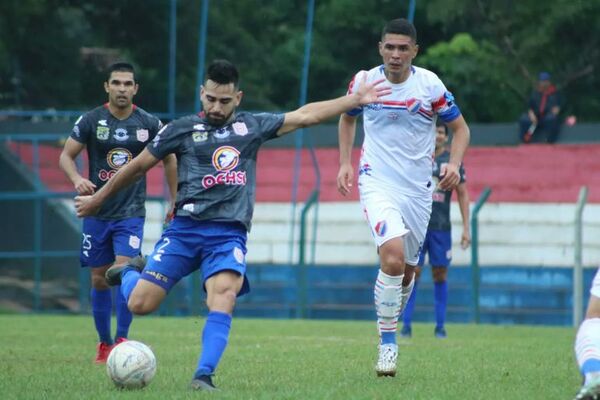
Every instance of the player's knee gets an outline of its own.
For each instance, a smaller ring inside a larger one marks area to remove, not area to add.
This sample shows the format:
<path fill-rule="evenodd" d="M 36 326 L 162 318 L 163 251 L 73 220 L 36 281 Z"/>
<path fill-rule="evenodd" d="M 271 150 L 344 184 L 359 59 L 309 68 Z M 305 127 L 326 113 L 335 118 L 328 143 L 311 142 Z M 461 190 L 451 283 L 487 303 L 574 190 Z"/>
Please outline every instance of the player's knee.
<path fill-rule="evenodd" d="M 432 269 L 433 279 L 435 283 L 442 283 L 446 281 L 447 279 L 447 269 L 445 268 L 435 267 L 433 268 Z"/>
<path fill-rule="evenodd" d="M 381 254 L 380 258 L 382 270 L 387 273 L 393 275 L 399 274 L 403 272 L 405 267 L 404 258 L 404 254 L 401 252 L 397 252 L 391 253 Z"/>
<path fill-rule="evenodd" d="M 156 310 L 157 304 L 149 299 L 139 296 L 132 294 L 128 301 L 128 307 L 130 311 L 134 314 L 139 315 L 146 315 Z"/>
<path fill-rule="evenodd" d="M 106 280 L 104 276 L 100 275 L 93 274 L 91 277 L 91 284 L 94 289 L 101 290 L 109 289 L 109 287 Z"/>

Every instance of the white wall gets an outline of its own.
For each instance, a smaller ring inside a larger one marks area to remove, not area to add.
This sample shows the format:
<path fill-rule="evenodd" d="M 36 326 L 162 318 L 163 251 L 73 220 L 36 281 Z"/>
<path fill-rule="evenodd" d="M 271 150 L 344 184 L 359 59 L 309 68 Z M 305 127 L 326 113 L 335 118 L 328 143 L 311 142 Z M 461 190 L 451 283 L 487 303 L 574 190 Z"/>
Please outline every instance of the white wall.
<path fill-rule="evenodd" d="M 479 214 L 480 249 L 479 253 L 480 265 L 551 266 L 572 267 L 574 258 L 574 230 L 575 206 L 568 204 L 552 204 L 490 203 L 483 206 Z M 317 238 L 315 262 L 321 264 L 365 265 L 377 263 L 376 251 L 359 202 L 320 203 L 318 209 L 319 221 L 317 229 Z M 255 211 L 252 230 L 249 235 L 247 261 L 253 263 L 280 263 L 297 262 L 297 242 L 300 229 L 296 229 L 293 259 L 290 254 L 291 205 L 286 203 L 257 203 Z M 583 217 L 584 224 L 583 239 L 583 262 L 585 266 L 598 266 L 600 262 L 600 205 L 594 204 L 585 206 Z M 164 213 L 162 204 L 147 202 L 148 213 L 143 248 L 144 254 L 149 254 L 160 235 Z M 453 264 L 466 266 L 471 260 L 471 250 L 462 250 L 459 245 L 461 230 L 460 214 L 457 203 L 453 203 L 451 212 L 453 225 Z M 305 260 L 311 261 L 310 241 Z M 313 229 L 311 225 L 307 231 L 308 239 L 312 237 Z M 302 204 L 298 204 L 295 214 L 300 215 Z M 308 221 L 312 222 L 313 215 L 310 211 Z"/>

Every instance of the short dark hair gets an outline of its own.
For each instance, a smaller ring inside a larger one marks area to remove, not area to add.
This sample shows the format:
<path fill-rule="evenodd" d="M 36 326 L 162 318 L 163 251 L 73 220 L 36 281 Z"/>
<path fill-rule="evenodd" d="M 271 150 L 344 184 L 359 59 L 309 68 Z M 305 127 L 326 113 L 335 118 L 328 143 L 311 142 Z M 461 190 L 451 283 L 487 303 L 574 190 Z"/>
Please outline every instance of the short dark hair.
<path fill-rule="evenodd" d="M 438 118 L 436 121 L 436 127 L 439 127 L 443 125 L 446 136 L 450 135 L 449 134 L 448 128 L 446 124 L 440 119 Z"/>
<path fill-rule="evenodd" d="M 135 70 L 132 64 L 125 62 L 117 62 L 110 65 L 107 70 L 107 82 L 109 81 L 111 76 L 113 72 L 117 71 L 122 72 L 129 72 L 133 74 L 133 78 L 134 82 L 136 81 L 135 76 Z"/>
<path fill-rule="evenodd" d="M 224 59 L 218 59 L 211 62 L 207 69 L 206 80 L 211 80 L 221 85 L 233 83 L 235 88 L 237 89 L 239 80 L 239 74 L 237 69 L 235 65 L 229 61 Z"/>
<path fill-rule="evenodd" d="M 417 34 L 415 26 L 411 22 L 406 19 L 402 18 L 398 18 L 390 21 L 384 26 L 381 37 L 383 41 L 383 39 L 386 34 L 399 34 L 409 36 L 416 44 L 417 40 Z"/>

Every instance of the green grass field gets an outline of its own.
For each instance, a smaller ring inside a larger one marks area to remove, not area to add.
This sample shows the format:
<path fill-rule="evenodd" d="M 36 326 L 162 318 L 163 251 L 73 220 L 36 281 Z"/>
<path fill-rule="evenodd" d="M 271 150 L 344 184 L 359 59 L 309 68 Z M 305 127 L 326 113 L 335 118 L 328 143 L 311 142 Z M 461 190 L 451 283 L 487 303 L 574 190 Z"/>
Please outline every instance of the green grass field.
<path fill-rule="evenodd" d="M 574 328 L 472 325 L 449 325 L 447 340 L 434 339 L 432 325 L 415 324 L 411 340 L 400 339 L 399 374 L 394 378 L 377 378 L 373 370 L 376 354 L 376 331 L 374 322 L 349 321 L 234 319 L 230 341 L 215 377 L 215 383 L 221 390 L 215 393 L 193 392 L 187 388 L 197 362 L 203 318 L 170 318 L 148 317 L 135 319 L 129 336 L 152 346 L 158 361 L 157 374 L 149 387 L 138 391 L 118 391 L 107 377 L 105 367 L 92 364 L 96 339 L 91 316 L 0 315 L 0 399 L 179 399 L 196 398 L 227 399 L 555 399 L 571 399 L 579 388 L 580 380 L 573 354 Z"/>

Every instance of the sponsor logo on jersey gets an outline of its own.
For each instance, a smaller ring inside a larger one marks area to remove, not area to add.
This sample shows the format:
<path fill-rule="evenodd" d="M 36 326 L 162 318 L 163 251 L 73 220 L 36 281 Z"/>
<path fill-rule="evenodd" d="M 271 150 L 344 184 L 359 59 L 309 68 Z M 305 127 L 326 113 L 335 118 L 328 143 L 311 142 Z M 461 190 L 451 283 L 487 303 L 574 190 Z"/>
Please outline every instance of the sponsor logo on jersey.
<path fill-rule="evenodd" d="M 418 112 L 422 105 L 422 104 L 421 100 L 412 98 L 406 100 L 406 106 L 409 113 L 414 115 Z"/>
<path fill-rule="evenodd" d="M 143 273 L 152 276 L 155 280 L 165 282 L 163 283 L 168 283 L 170 279 L 166 276 L 158 272 L 154 271 L 152 271 L 144 270 Z M 157 255 L 155 255 L 154 258 L 157 261 L 161 261 L 159 256 L 157 260 Z"/>
<path fill-rule="evenodd" d="M 107 155 L 107 162 L 110 167 L 114 169 L 118 169 L 130 162 L 132 158 L 132 155 L 130 151 L 124 148 L 114 148 L 109 151 Z"/>
<path fill-rule="evenodd" d="M 80 130 L 78 125 L 75 125 L 73 129 L 73 131 L 72 131 L 75 136 L 80 137 Z"/>
<path fill-rule="evenodd" d="M 197 131 L 192 133 L 192 138 L 194 142 L 202 142 L 206 141 L 208 137 L 208 133 L 205 131 Z"/>
<path fill-rule="evenodd" d="M 399 113 L 395 112 L 389 112 L 387 116 L 388 116 L 389 119 L 394 120 L 394 121 L 399 119 L 400 115 Z"/>
<path fill-rule="evenodd" d="M 193 129 L 197 131 L 206 131 L 206 128 L 204 124 L 197 124 L 193 126 Z"/>
<path fill-rule="evenodd" d="M 101 169 L 98 174 L 99 179 L 104 182 L 109 180 L 116 172 L 116 170 L 108 170 Z"/>
<path fill-rule="evenodd" d="M 142 142 L 146 142 L 149 138 L 149 131 L 146 129 L 137 129 L 136 132 L 136 137 L 138 141 Z"/>
<path fill-rule="evenodd" d="M 361 165 L 359 169 L 359 176 L 365 174 L 363 175 L 371 176 L 371 173 L 372 169 L 368 163 L 364 163 L 366 164 Z"/>
<path fill-rule="evenodd" d="M 109 137 L 110 131 L 110 127 L 98 126 L 96 132 L 96 137 L 100 140 L 107 140 Z"/>
<path fill-rule="evenodd" d="M 230 134 L 230 132 L 228 128 L 227 127 L 223 127 L 216 130 L 215 131 L 213 134 L 215 138 L 222 139 L 227 138 Z"/>
<path fill-rule="evenodd" d="M 98 124 L 101 126 L 107 126 L 107 120 L 100 120 L 99 119 Z"/>
<path fill-rule="evenodd" d="M 123 128 L 118 128 L 117 130 L 116 128 L 113 138 L 118 141 L 125 141 L 129 138 L 127 130 Z"/>
<path fill-rule="evenodd" d="M 249 132 L 247 126 L 244 122 L 236 122 L 232 124 L 232 128 L 235 134 L 240 136 L 244 136 L 248 134 Z"/>
<path fill-rule="evenodd" d="M 246 171 L 234 171 L 232 170 L 238 166 L 240 153 L 237 149 L 231 146 L 221 146 L 214 151 L 212 158 L 212 163 L 215 169 L 218 173 L 214 175 L 209 174 L 204 176 L 202 180 L 203 187 L 208 188 L 218 185 L 246 185 Z"/>
<path fill-rule="evenodd" d="M 387 230 L 387 224 L 385 220 L 383 220 L 378 222 L 377 222 L 374 229 L 375 229 L 376 234 L 381 237 L 383 237 L 385 234 Z"/>
<path fill-rule="evenodd" d="M 169 125 L 167 124 L 168 125 L 164 125 L 157 133 L 152 142 L 153 142 L 153 146 L 154 148 L 158 147 L 159 142 L 160 140 L 160 136 L 162 133 Z"/>
<path fill-rule="evenodd" d="M 140 238 L 134 235 L 130 235 L 129 240 L 129 246 L 135 249 L 139 249 L 141 243 Z"/>

